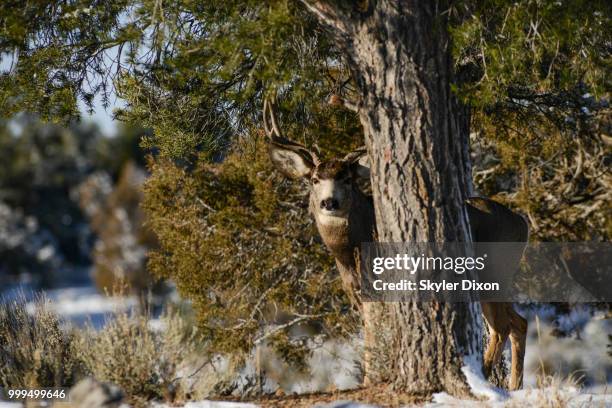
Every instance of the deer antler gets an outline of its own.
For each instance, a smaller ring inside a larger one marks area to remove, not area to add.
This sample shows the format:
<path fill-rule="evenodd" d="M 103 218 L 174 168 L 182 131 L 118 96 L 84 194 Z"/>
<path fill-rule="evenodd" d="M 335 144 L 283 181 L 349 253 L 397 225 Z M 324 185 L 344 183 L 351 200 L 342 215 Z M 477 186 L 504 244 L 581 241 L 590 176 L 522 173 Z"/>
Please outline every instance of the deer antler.
<path fill-rule="evenodd" d="M 357 161 L 363 157 L 365 155 L 367 155 L 367 150 L 364 144 L 353 151 L 349 153 L 344 156 L 343 160 L 349 162 L 353 162 Z"/>
<path fill-rule="evenodd" d="M 264 99 L 263 114 L 263 122 L 265 131 L 270 143 L 271 144 L 293 151 L 301 156 L 315 165 L 319 165 L 320 161 L 316 153 L 311 151 L 301 144 L 290 140 L 284 137 L 278 124 L 274 105 L 266 98 Z"/>
<path fill-rule="evenodd" d="M 265 98 L 263 108 L 263 119 L 264 129 L 268 137 L 272 139 L 275 137 L 279 138 L 283 138 L 282 134 L 278 126 L 274 107 L 268 100 L 268 98 Z M 270 116 L 268 119 L 268 111 Z M 271 123 L 268 122 L 269 119 Z"/>

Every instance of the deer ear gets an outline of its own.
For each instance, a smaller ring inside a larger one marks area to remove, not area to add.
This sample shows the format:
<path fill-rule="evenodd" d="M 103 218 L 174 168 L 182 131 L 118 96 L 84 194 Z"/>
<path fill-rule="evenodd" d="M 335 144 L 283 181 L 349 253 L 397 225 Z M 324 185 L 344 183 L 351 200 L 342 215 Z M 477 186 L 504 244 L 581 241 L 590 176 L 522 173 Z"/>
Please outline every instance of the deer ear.
<path fill-rule="evenodd" d="M 360 178 L 369 180 L 370 176 L 370 172 L 369 159 L 367 153 L 367 151 L 364 146 L 363 146 L 346 155 L 344 158 L 345 161 L 350 163 L 351 169 L 356 176 Z"/>
<path fill-rule="evenodd" d="M 269 147 L 269 151 L 270 159 L 277 169 L 287 176 L 294 179 L 306 177 L 310 175 L 314 167 L 312 156 L 306 151 L 290 149 L 272 142 Z"/>

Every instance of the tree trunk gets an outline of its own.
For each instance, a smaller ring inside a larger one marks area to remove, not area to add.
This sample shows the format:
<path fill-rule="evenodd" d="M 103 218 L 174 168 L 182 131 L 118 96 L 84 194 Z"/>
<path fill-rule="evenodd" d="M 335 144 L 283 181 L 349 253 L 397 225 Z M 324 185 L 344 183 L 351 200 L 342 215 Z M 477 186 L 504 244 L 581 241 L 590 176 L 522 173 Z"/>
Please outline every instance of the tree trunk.
<path fill-rule="evenodd" d="M 472 188 L 467 144 L 469 129 L 468 110 L 453 97 L 450 86 L 453 79 L 451 53 L 444 10 L 437 1 L 385 1 L 363 2 L 361 7 L 340 6 L 341 2 L 304 2 L 307 8 L 330 28 L 345 52 L 360 92 L 359 111 L 370 159 L 378 238 L 379 242 L 445 242 L 470 240 L 467 218 L 463 202 Z M 428 393 L 443 390 L 456 395 L 468 394 L 469 390 L 461 370 L 465 356 L 472 355 L 480 363 L 482 334 L 480 322 L 480 308 L 477 304 L 405 303 L 369 306 L 363 320 L 367 331 L 375 326 L 386 331 L 383 345 L 380 336 L 370 346 L 376 361 L 384 354 L 387 363 L 368 364 L 366 369 L 371 371 L 388 363 L 385 373 L 366 372 L 366 377 L 390 380 L 403 392 Z"/>

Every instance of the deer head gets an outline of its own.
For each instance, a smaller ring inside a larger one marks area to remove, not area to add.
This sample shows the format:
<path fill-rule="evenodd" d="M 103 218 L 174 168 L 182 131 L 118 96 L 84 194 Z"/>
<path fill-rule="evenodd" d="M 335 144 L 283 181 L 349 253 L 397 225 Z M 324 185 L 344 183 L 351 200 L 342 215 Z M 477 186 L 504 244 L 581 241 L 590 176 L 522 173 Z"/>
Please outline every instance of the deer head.
<path fill-rule="evenodd" d="M 358 190 L 357 182 L 359 178 L 369 178 L 366 150 L 362 147 L 348 154 L 342 158 L 337 158 L 325 161 L 321 161 L 316 153 L 302 145 L 284 137 L 278 125 L 274 107 L 269 101 L 265 100 L 263 116 L 264 120 L 264 128 L 269 140 L 269 153 L 271 160 L 277 169 L 287 176 L 294 179 L 304 178 L 309 180 L 311 209 L 318 221 L 325 217 L 332 217 L 342 219 L 347 219 Z"/>

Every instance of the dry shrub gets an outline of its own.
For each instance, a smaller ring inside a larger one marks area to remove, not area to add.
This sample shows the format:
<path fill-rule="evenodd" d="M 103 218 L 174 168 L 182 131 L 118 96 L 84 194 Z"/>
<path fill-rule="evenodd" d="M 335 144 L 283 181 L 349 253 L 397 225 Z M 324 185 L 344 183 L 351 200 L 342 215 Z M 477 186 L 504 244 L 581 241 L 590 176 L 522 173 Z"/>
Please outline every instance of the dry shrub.
<path fill-rule="evenodd" d="M 188 325 L 177 312 L 168 312 L 159 320 L 160 330 L 153 330 L 149 313 L 132 312 L 117 312 L 99 331 L 88 328 L 80 343 L 83 361 L 88 372 L 97 380 L 111 382 L 119 386 L 126 394 L 131 403 L 138 406 L 145 406 L 146 401 L 162 399 L 166 401 L 184 400 L 190 388 L 187 381 L 192 379 L 183 374 L 182 370 L 190 371 L 189 360 L 198 344 L 196 331 Z"/>
<path fill-rule="evenodd" d="M 238 367 L 227 366 L 222 372 L 217 372 L 220 363 L 210 364 L 220 360 L 219 356 L 209 357 L 206 352 L 206 344 L 202 341 L 193 325 L 177 310 L 166 311 L 154 324 L 149 313 L 131 312 L 115 312 L 101 329 L 97 330 L 90 326 L 85 329 L 74 329 L 63 327 L 62 321 L 49 309 L 47 300 L 41 298 L 32 306 L 28 305 L 23 297 L 16 301 L 0 303 L 0 388 L 70 387 L 87 375 L 97 380 L 116 384 L 125 392 L 130 403 L 136 406 L 145 406 L 151 399 L 175 403 L 188 400 L 195 396 L 202 399 L 207 397 L 231 383 Z"/>
<path fill-rule="evenodd" d="M 35 303 L 32 313 L 28 313 L 28 308 L 24 298 L 20 297 L 16 301 L 4 302 L 0 301 L 0 386 L 7 388 L 23 388 L 64 387 L 71 386 L 77 379 L 81 364 L 75 351 L 77 332 L 63 329 L 59 318 L 48 309 L 48 303 L 46 299 L 40 297 Z"/>

